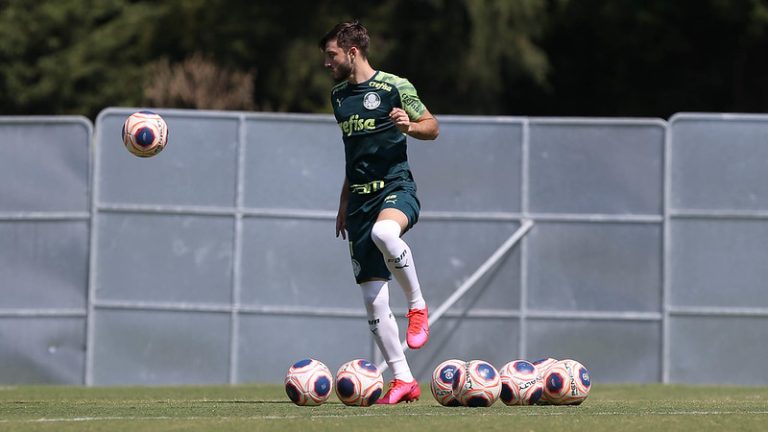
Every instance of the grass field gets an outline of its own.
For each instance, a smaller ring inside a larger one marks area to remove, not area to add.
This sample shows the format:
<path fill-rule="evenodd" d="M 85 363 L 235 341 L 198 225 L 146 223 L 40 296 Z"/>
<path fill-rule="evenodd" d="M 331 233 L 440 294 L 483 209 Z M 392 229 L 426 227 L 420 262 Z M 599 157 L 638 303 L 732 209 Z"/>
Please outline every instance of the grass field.
<path fill-rule="evenodd" d="M 654 385 L 594 385 L 588 399 L 580 406 L 552 406 L 508 407 L 499 402 L 489 408 L 449 408 L 438 406 L 425 386 L 422 399 L 416 403 L 364 408 L 346 407 L 334 398 L 320 407 L 299 407 L 291 404 L 280 385 L 252 386 L 168 387 L 103 387 L 99 388 L 43 386 L 27 387 L 0 386 L 0 431 L 320 431 L 385 431 L 390 432 L 421 431 L 569 431 L 768 431 L 768 388 L 696 387 Z"/>

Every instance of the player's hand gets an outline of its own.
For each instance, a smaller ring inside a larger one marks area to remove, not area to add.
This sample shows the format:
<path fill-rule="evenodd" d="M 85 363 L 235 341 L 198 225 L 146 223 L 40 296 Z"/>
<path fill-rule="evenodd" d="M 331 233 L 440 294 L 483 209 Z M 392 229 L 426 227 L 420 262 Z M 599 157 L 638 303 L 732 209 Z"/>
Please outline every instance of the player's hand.
<path fill-rule="evenodd" d="M 345 212 L 340 209 L 337 215 L 336 222 L 336 235 L 337 239 L 341 234 L 342 239 L 346 240 L 346 216 Z"/>
<path fill-rule="evenodd" d="M 403 109 L 399 108 L 393 108 L 389 115 L 391 120 L 402 133 L 409 133 L 411 123 L 408 115 Z"/>

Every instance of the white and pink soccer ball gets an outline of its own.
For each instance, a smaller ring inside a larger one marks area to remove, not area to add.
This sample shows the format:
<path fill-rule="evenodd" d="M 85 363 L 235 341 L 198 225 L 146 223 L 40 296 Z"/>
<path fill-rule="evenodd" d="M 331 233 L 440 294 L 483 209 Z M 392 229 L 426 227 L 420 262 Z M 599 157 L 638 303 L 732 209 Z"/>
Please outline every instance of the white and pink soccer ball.
<path fill-rule="evenodd" d="M 536 367 L 539 378 L 543 379 L 544 374 L 548 371 L 548 369 L 558 361 L 557 359 L 549 357 L 540 358 L 540 359 L 530 362 Z"/>
<path fill-rule="evenodd" d="M 125 146 L 128 151 L 138 157 L 151 157 L 161 152 L 165 147 L 168 141 L 168 127 L 164 119 L 159 115 L 150 111 L 139 111 L 132 114 L 125 120 L 122 130 L 122 139 Z"/>
<path fill-rule="evenodd" d="M 471 360 L 463 364 L 456 372 L 453 379 L 452 390 L 452 394 L 461 405 L 472 407 L 487 407 L 492 405 L 499 397 L 501 389 L 501 381 L 498 371 L 489 363 L 482 360 Z"/>
<path fill-rule="evenodd" d="M 381 373 L 375 364 L 363 359 L 356 359 L 342 365 L 339 369 L 336 375 L 336 392 L 337 396 L 345 405 L 354 406 L 369 406 L 375 403 L 381 397 L 383 390 L 383 378 Z"/>
<path fill-rule="evenodd" d="M 452 390 L 453 380 L 457 370 L 463 367 L 464 361 L 456 359 L 450 359 L 441 363 L 434 369 L 430 386 L 432 394 L 439 404 L 446 406 L 461 406 L 454 396 Z"/>
<path fill-rule="evenodd" d="M 531 405 L 537 403 L 542 396 L 544 387 L 542 380 L 538 375 L 537 368 L 531 363 L 525 360 L 514 360 L 504 365 L 499 371 L 501 382 L 501 389 L 500 398 L 503 403 L 507 405 Z"/>
<path fill-rule="evenodd" d="M 286 393 L 291 401 L 300 406 L 314 406 L 322 404 L 328 399 L 332 392 L 333 382 L 333 377 L 330 371 L 324 363 L 314 359 L 308 358 L 297 362 L 289 368 L 284 381 Z"/>
<path fill-rule="evenodd" d="M 570 359 L 565 359 L 554 363 L 546 372 L 543 377 L 544 385 L 544 391 L 542 400 L 546 403 L 558 405 L 577 405 L 582 403 L 588 396 L 591 388 L 591 380 L 587 368 L 577 361 Z"/>

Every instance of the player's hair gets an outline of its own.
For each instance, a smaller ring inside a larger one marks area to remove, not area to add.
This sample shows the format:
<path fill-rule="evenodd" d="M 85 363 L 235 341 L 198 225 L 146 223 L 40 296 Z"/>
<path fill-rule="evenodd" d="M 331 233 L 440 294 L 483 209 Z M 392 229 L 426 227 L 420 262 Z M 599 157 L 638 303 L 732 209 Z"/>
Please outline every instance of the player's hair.
<path fill-rule="evenodd" d="M 319 45 L 321 49 L 325 49 L 326 44 L 330 41 L 335 39 L 340 48 L 347 50 L 353 47 L 357 47 L 364 57 L 367 57 L 370 40 L 367 29 L 356 20 L 339 23 L 335 26 L 320 40 Z"/>

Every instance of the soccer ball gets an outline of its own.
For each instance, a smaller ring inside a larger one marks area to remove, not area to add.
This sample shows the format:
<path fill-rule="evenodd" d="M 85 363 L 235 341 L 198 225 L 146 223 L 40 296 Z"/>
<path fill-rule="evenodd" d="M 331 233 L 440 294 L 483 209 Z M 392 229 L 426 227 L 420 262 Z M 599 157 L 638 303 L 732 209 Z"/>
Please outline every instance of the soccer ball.
<path fill-rule="evenodd" d="M 536 367 L 539 378 L 543 380 L 544 375 L 552 365 L 554 365 L 558 360 L 550 357 L 546 357 L 530 362 Z"/>
<path fill-rule="evenodd" d="M 374 364 L 366 360 L 360 359 L 356 359 L 342 365 L 339 369 L 336 375 L 336 393 L 338 397 L 345 405 L 354 406 L 369 406 L 375 403 L 381 395 L 383 390 L 383 381 L 382 374 Z"/>
<path fill-rule="evenodd" d="M 289 368 L 285 378 L 285 389 L 288 396 L 296 405 L 305 406 L 313 406 L 322 404 L 327 400 L 332 392 L 333 382 L 333 377 L 326 365 L 319 361 L 314 359 L 308 358 L 297 362 Z"/>
<path fill-rule="evenodd" d="M 557 362 L 551 366 L 544 376 L 544 390 L 543 397 L 544 401 L 558 405 L 577 405 L 583 402 L 588 395 L 591 387 L 591 382 L 588 370 L 580 363 L 574 360 L 566 359 Z"/>
<path fill-rule="evenodd" d="M 542 395 L 544 386 L 542 381 L 537 372 L 536 366 L 529 362 L 524 360 L 515 360 L 504 365 L 499 371 L 501 382 L 501 388 L 500 399 L 507 405 L 530 405 L 538 402 Z"/>
<path fill-rule="evenodd" d="M 139 157 L 151 157 L 161 152 L 167 144 L 168 138 L 168 128 L 166 123 L 160 115 L 150 111 L 140 111 L 130 115 L 124 122 L 122 130 L 122 139 L 125 146 L 129 152 Z"/>
<path fill-rule="evenodd" d="M 457 369 L 462 368 L 465 362 L 457 359 L 450 359 L 441 363 L 434 369 L 430 387 L 433 395 L 437 402 L 444 406 L 460 406 L 460 404 L 453 395 L 452 390 L 453 379 Z"/>
<path fill-rule="evenodd" d="M 558 360 L 554 358 L 548 357 L 538 359 L 531 363 L 536 367 L 539 380 L 544 382 L 544 376 L 546 373 Z M 543 405 L 551 404 L 547 399 L 545 394 L 542 394 L 542 397 L 539 399 L 538 404 Z"/>
<path fill-rule="evenodd" d="M 492 405 L 499 397 L 501 389 L 501 383 L 499 375 L 497 371 L 490 363 L 480 360 L 472 360 L 465 363 L 455 372 L 452 387 L 453 396 L 458 400 L 461 405 L 472 407 L 487 407 Z"/>

